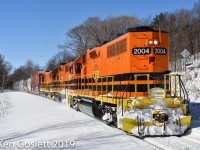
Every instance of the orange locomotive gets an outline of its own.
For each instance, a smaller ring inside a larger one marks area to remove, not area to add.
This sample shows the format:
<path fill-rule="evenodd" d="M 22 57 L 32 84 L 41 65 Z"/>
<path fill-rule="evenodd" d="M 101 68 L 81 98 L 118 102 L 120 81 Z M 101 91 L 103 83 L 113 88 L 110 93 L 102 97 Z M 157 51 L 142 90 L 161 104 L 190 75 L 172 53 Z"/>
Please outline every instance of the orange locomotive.
<path fill-rule="evenodd" d="M 46 72 L 41 79 L 40 92 L 45 95 L 58 100 L 61 100 L 63 96 L 66 96 L 68 104 L 75 109 L 83 112 L 91 116 L 94 116 L 103 120 L 109 125 L 113 125 L 121 129 L 137 136 L 154 135 L 178 135 L 183 134 L 190 125 L 191 116 L 185 116 L 188 104 L 185 91 L 179 75 L 169 74 L 168 59 L 169 59 L 168 42 L 168 32 L 158 31 L 150 27 L 137 27 L 135 28 L 129 28 L 126 33 L 115 39 L 102 45 L 102 46 L 87 50 L 86 54 L 81 56 L 74 61 L 66 64 L 62 64 L 57 68 L 49 72 Z"/>
<path fill-rule="evenodd" d="M 68 68 L 69 64 L 71 64 L 72 63 L 64 64 L 66 63 L 62 63 L 59 67 L 54 69 L 55 70 L 49 71 L 45 71 L 47 72 L 40 76 L 40 95 L 56 100 L 61 102 L 62 99 L 66 98 L 66 93 L 68 80 L 69 71 Z"/>

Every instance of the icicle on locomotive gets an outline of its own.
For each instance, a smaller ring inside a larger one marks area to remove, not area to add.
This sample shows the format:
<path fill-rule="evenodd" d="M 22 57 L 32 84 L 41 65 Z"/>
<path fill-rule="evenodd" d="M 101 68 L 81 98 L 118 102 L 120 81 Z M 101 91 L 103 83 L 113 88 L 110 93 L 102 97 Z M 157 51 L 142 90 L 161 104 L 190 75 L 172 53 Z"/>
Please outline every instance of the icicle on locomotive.
<path fill-rule="evenodd" d="M 190 126 L 191 116 L 186 116 L 188 109 L 188 104 L 187 93 L 178 74 L 169 74 L 168 59 L 169 55 L 168 44 L 168 33 L 163 31 L 157 31 L 150 27 L 136 27 L 134 28 L 128 28 L 127 33 L 99 47 L 87 50 L 86 54 L 81 56 L 74 61 L 66 64 L 62 64 L 57 68 L 43 74 L 35 74 L 40 77 L 40 94 L 44 95 L 57 100 L 61 100 L 65 96 L 68 105 L 75 109 L 103 120 L 109 125 L 113 125 L 129 133 L 137 136 L 156 135 L 182 135 Z"/>

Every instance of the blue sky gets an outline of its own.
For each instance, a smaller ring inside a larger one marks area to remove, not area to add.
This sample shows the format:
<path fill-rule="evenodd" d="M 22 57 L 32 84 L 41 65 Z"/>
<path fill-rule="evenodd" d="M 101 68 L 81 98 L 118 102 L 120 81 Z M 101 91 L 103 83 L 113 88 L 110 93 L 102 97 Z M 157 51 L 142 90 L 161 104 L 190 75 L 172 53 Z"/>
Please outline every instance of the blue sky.
<path fill-rule="evenodd" d="M 57 45 L 63 43 L 66 39 L 65 33 L 73 27 L 81 24 L 89 17 L 94 16 L 98 16 L 103 19 L 109 16 L 132 15 L 142 18 L 153 17 L 161 12 L 165 12 L 174 11 L 182 8 L 187 9 L 191 9 L 197 0 L 0 0 L 0 54 L 4 55 L 6 60 L 8 61 L 16 68 L 24 64 L 29 59 L 43 66 L 45 65 L 49 58 L 51 58 L 58 50 Z"/>

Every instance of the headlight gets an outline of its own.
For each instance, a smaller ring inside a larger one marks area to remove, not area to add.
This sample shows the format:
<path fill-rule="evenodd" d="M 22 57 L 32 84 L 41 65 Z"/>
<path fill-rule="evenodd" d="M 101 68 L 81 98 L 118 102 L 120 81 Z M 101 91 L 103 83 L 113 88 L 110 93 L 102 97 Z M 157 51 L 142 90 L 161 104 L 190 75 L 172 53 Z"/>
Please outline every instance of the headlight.
<path fill-rule="evenodd" d="M 154 43 L 153 40 L 149 40 L 148 42 L 150 46 L 151 45 Z"/>
<path fill-rule="evenodd" d="M 175 106 L 179 106 L 181 104 L 181 100 L 178 98 L 174 98 L 174 104 Z"/>
<path fill-rule="evenodd" d="M 136 104 L 137 105 L 141 104 L 140 100 L 138 100 L 135 102 Z"/>
<path fill-rule="evenodd" d="M 154 45 L 157 45 L 159 43 L 157 42 L 159 41 L 155 40 L 153 41 Z"/>
<path fill-rule="evenodd" d="M 134 99 L 132 103 L 132 106 L 138 108 L 143 108 L 143 103 L 141 99 Z"/>

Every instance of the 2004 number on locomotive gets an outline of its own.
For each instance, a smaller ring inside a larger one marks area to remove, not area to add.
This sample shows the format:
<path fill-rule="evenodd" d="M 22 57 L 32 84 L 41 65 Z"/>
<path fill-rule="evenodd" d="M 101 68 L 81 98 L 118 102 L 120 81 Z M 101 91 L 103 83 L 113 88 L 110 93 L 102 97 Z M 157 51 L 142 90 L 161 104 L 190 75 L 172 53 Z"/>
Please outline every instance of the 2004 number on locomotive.
<path fill-rule="evenodd" d="M 151 49 L 148 47 L 144 47 L 146 48 L 134 48 L 132 49 L 132 53 L 135 55 L 148 54 L 152 53 L 151 52 Z"/>
<path fill-rule="evenodd" d="M 161 55 L 166 55 L 167 51 L 166 48 L 160 48 L 156 47 L 155 49 L 154 47 L 154 54 Z"/>

